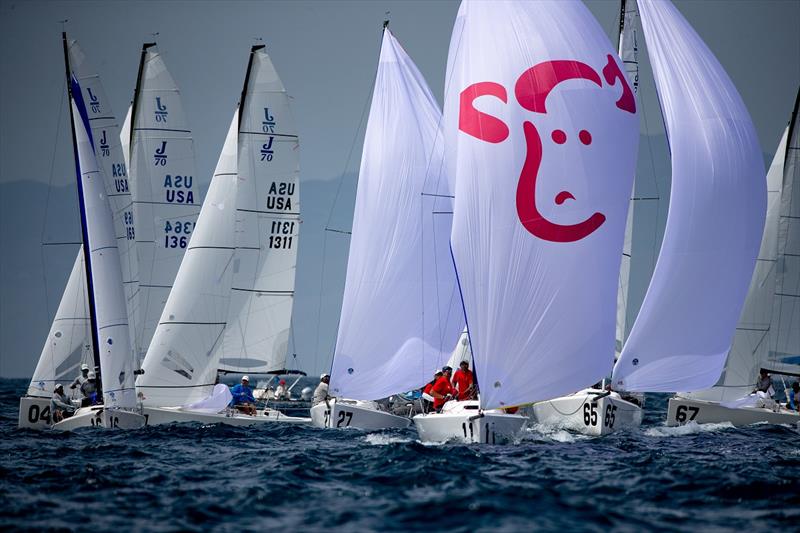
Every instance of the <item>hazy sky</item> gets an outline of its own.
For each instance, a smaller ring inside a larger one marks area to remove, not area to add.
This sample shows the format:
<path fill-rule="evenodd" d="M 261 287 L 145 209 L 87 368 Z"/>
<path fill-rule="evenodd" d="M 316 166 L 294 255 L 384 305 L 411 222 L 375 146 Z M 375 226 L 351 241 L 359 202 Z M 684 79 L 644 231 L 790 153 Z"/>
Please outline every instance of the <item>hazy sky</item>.
<path fill-rule="evenodd" d="M 77 237 L 77 221 L 59 220 L 40 219 L 48 188 L 73 188 L 75 180 L 71 145 L 64 115 L 59 112 L 64 93 L 64 72 L 59 20 L 66 19 L 69 36 L 77 40 L 100 75 L 117 117 L 123 116 L 132 95 L 142 42 L 154 39 L 181 91 L 195 141 L 198 181 L 208 184 L 241 89 L 250 46 L 261 37 L 290 95 L 301 141 L 301 191 L 310 191 L 309 212 L 304 209 L 299 259 L 307 263 L 298 269 L 298 298 L 295 315 L 298 361 L 303 369 L 316 373 L 328 367 L 341 294 L 347 243 L 324 239 L 323 229 L 339 177 L 358 168 L 363 128 L 360 119 L 369 98 L 378 55 L 383 14 L 390 10 L 391 28 L 421 70 L 441 104 L 448 41 L 459 2 L 452 0 L 414 1 L 299 1 L 47 2 L 0 0 L 0 194 L 0 237 L 0 376 L 31 374 L 75 251 L 44 267 L 39 247 L 43 234 Z M 716 55 L 739 89 L 756 125 L 763 151 L 770 158 L 787 119 L 800 79 L 800 0 L 678 1 L 674 2 Z M 644 50 L 640 104 L 643 109 L 642 132 L 660 138 L 662 127 Z M 618 0 L 586 2 L 604 29 L 616 41 Z M 335 220 L 347 225 L 351 215 L 353 188 L 350 182 L 334 209 Z M 41 291 L 42 280 L 21 272 L 27 264 L 36 265 L 51 285 L 43 298 L 25 298 L 25 283 L 30 284 L 30 292 Z M 322 272 L 321 244 L 335 249 Z M 10 187 L 11 182 L 30 182 L 30 194 L 21 194 L 21 184 Z M 317 318 L 323 286 L 321 333 Z M 38 218 L 17 219 L 25 212 L 36 213 Z M 53 194 L 67 202 L 75 196 Z"/>

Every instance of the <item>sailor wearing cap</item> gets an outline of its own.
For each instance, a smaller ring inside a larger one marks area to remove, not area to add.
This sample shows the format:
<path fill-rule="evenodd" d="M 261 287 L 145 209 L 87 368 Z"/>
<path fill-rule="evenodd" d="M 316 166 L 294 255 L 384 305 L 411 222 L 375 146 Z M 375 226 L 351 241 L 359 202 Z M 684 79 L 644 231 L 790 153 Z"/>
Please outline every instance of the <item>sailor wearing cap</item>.
<path fill-rule="evenodd" d="M 233 397 L 231 403 L 236 409 L 252 416 L 257 415 L 256 402 L 252 390 L 249 385 L 249 377 L 245 374 L 241 379 L 241 383 L 231 388 L 231 393 Z"/>
<path fill-rule="evenodd" d="M 313 394 L 312 402 L 312 406 L 325 401 L 328 397 L 329 383 L 330 377 L 328 373 L 323 373 L 320 377 L 320 382 L 316 388 Z"/>
<path fill-rule="evenodd" d="M 64 388 L 62 384 L 57 384 L 51 399 L 51 411 L 53 418 L 53 423 L 59 422 L 65 418 L 72 416 L 75 410 L 75 408 L 66 396 L 64 392 Z"/>
<path fill-rule="evenodd" d="M 80 389 L 84 382 L 88 380 L 89 367 L 85 362 L 81 366 L 81 370 L 80 374 L 76 377 L 70 386 L 70 389 L 76 389 L 76 388 Z"/>

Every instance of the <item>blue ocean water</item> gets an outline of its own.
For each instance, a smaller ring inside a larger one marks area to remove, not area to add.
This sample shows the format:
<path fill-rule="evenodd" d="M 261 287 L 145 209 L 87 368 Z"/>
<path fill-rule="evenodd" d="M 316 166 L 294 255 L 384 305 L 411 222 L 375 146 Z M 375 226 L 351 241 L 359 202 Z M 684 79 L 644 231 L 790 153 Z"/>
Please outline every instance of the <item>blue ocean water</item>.
<path fill-rule="evenodd" d="M 797 531 L 800 527 L 800 430 L 791 427 L 759 425 L 738 429 L 725 425 L 664 427 L 666 396 L 648 396 L 646 420 L 639 431 L 589 439 L 560 430 L 531 430 L 518 445 L 422 445 L 412 429 L 369 434 L 356 430 L 328 431 L 305 427 L 236 428 L 223 426 L 174 425 L 127 432 L 90 430 L 67 434 L 16 429 L 19 396 L 28 384 L 22 380 L 0 380 L 0 530 L 17 530 L 262 531 L 277 527 L 284 531 L 567 531 Z"/>

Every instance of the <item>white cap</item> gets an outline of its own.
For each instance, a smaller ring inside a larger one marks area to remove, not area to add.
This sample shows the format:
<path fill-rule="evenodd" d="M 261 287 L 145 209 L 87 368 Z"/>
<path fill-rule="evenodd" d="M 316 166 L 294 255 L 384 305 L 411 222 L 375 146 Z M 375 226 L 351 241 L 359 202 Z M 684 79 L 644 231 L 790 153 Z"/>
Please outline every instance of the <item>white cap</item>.
<path fill-rule="evenodd" d="M 321 380 L 327 377 L 329 378 L 330 377 L 329 374 L 325 373 L 323 373 L 322 375 L 321 373 L 320 380 Z"/>
<path fill-rule="evenodd" d="M 88 379 L 95 379 L 96 377 L 96 375 L 94 371 L 89 371 L 88 375 Z"/>
<path fill-rule="evenodd" d="M 85 363 L 84 362 L 81 366 L 81 370 L 89 370 L 89 366 Z"/>
<path fill-rule="evenodd" d="M 246 375 L 245 375 L 240 379 L 243 381 L 248 381 L 249 383 L 249 377 Z"/>

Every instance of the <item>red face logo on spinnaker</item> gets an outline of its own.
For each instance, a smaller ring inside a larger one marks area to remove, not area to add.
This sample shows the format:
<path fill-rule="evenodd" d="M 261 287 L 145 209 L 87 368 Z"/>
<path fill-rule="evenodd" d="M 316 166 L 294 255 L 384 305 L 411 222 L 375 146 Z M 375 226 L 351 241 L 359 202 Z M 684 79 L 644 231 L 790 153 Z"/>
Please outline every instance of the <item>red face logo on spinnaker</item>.
<path fill-rule="evenodd" d="M 545 218 L 539 211 L 536 204 L 536 183 L 543 156 L 542 141 L 538 131 L 532 122 L 526 120 L 522 125 L 526 144 L 526 156 L 518 183 L 516 198 L 517 214 L 522 225 L 533 235 L 544 240 L 563 243 L 578 241 L 591 234 L 603 224 L 606 218 L 602 213 L 596 212 L 583 221 L 570 225 L 557 224 Z M 570 60 L 558 60 L 539 63 L 522 73 L 515 85 L 515 95 L 520 105 L 527 110 L 543 114 L 547 112 L 545 104 L 547 96 L 558 84 L 568 80 L 583 79 L 602 87 L 601 77 L 593 68 L 582 62 Z M 507 103 L 508 98 L 505 86 L 492 82 L 479 82 L 467 87 L 460 95 L 459 130 L 486 142 L 497 143 L 505 141 L 509 135 L 509 127 L 500 119 L 474 109 L 473 101 L 482 96 L 493 96 Z M 607 55 L 608 62 L 601 72 L 607 84 L 613 87 L 619 79 L 622 87 L 622 93 L 615 106 L 634 115 L 636 111 L 634 95 L 612 55 Z M 567 134 L 558 128 L 550 136 L 557 145 L 567 142 Z M 576 198 L 568 191 L 562 191 L 555 196 L 555 203 L 561 206 L 566 200 Z M 590 145 L 593 137 L 589 131 L 581 130 L 577 137 L 583 145 Z"/>

